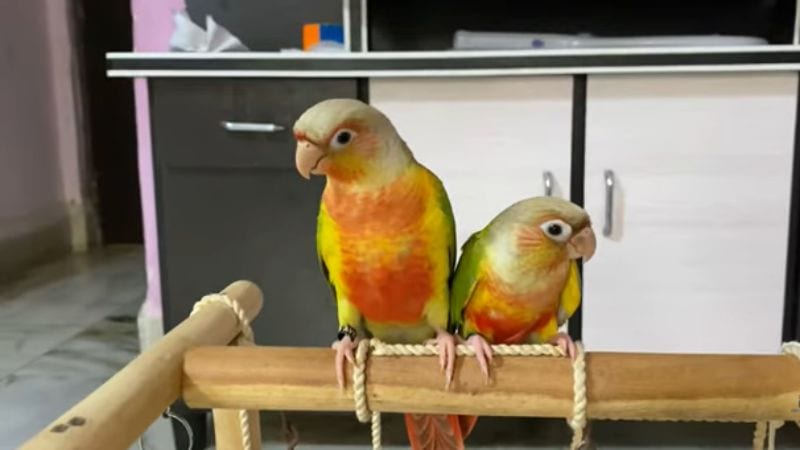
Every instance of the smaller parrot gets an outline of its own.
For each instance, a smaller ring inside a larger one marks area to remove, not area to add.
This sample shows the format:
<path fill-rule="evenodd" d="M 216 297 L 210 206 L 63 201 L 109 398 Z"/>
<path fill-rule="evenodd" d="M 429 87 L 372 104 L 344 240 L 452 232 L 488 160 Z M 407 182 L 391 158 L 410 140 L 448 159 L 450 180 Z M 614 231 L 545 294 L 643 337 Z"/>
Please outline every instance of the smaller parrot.
<path fill-rule="evenodd" d="M 575 355 L 575 346 L 568 334 L 559 332 L 559 328 L 577 310 L 581 300 L 580 279 L 576 259 L 588 261 L 595 252 L 596 240 L 588 213 L 577 205 L 556 197 L 536 197 L 519 201 L 501 212 L 483 229 L 473 234 L 463 246 L 451 289 L 451 322 L 474 350 L 482 371 L 488 382 L 492 352 L 490 344 L 553 343 L 562 348 L 572 359 Z"/>

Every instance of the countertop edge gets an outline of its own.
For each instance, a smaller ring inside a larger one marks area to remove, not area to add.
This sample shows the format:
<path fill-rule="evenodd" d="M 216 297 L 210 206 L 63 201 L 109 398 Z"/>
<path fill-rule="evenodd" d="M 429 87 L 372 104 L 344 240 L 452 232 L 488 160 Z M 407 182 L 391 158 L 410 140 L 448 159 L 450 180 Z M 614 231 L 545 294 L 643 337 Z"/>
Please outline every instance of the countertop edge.
<path fill-rule="evenodd" d="M 617 73 L 727 72 L 768 71 L 800 71 L 800 46 L 760 46 L 731 48 L 647 48 L 623 49 L 465 52 L 459 51 L 437 52 L 381 52 L 325 54 L 262 53 L 107 53 L 108 77 L 269 77 L 306 78 L 332 78 L 496 76 Z"/>

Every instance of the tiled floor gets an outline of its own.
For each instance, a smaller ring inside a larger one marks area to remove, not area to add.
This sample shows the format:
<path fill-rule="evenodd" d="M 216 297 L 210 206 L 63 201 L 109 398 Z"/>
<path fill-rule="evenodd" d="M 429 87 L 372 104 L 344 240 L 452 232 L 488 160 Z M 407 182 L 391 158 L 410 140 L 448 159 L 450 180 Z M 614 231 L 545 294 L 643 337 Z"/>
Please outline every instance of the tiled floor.
<path fill-rule="evenodd" d="M 12 285 L 0 287 L 0 450 L 16 448 L 74 404 L 87 395 L 139 353 L 136 317 L 145 292 L 142 251 L 137 247 L 116 248 L 88 256 L 69 258 L 34 270 Z M 171 449 L 171 439 L 167 423 L 159 423 L 150 434 L 162 445 L 148 445 L 149 449 Z"/>
<path fill-rule="evenodd" d="M 113 249 L 87 257 L 70 258 L 36 270 L 11 286 L 0 287 L 0 450 L 13 449 L 94 389 L 138 353 L 136 318 L 145 291 L 141 249 L 128 247 Z M 595 425 L 594 436 L 599 449 L 632 449 L 647 448 L 670 449 L 751 449 L 752 426 L 748 424 L 695 424 L 602 422 Z M 481 418 L 475 431 L 468 442 L 470 448 L 495 449 L 563 449 L 569 440 L 568 428 L 563 420 L 536 420 L 512 418 Z M 368 449 L 369 428 L 357 422 L 352 414 L 326 414 L 288 413 L 289 420 L 300 430 L 300 449 Z M 396 415 L 384 415 L 384 441 L 386 449 L 406 448 L 402 419 Z M 173 449 L 169 424 L 160 419 L 145 438 L 145 449 Z M 278 414 L 262 413 L 266 449 L 286 448 L 280 439 Z M 778 449 L 800 449 L 800 431 L 791 424 L 779 430 Z"/>

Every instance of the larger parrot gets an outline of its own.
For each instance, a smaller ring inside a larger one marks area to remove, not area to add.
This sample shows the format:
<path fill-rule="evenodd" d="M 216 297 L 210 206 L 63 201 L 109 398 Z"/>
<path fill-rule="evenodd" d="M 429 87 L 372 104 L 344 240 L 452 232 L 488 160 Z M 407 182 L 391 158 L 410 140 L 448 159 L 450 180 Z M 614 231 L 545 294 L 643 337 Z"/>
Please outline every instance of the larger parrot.
<path fill-rule="evenodd" d="M 316 104 L 301 115 L 294 125 L 297 169 L 302 176 L 323 175 L 327 178 L 318 215 L 317 248 L 321 267 L 335 297 L 339 328 L 336 343 L 336 373 L 340 386 L 344 386 L 344 360 L 353 361 L 353 351 L 359 337 L 372 336 L 389 343 L 422 343 L 435 338 L 439 348 L 440 364 L 448 384 L 452 377 L 455 354 L 455 338 L 447 332 L 449 316 L 449 284 L 455 261 L 455 230 L 452 209 L 443 185 L 433 173 L 417 161 L 388 118 L 378 110 L 360 101 L 349 99 L 330 99 Z M 407 435 L 414 449 L 463 449 L 463 437 L 468 431 L 455 416 L 414 415 L 406 414 Z"/>
<path fill-rule="evenodd" d="M 560 327 L 576 311 L 581 301 L 580 278 L 576 261 L 580 258 L 587 262 L 595 252 L 596 241 L 588 212 L 571 202 L 555 197 L 537 197 L 520 201 L 506 208 L 483 229 L 473 234 L 464 244 L 452 285 L 451 298 L 451 322 L 474 350 L 484 376 L 488 378 L 492 352 L 489 344 L 552 343 L 559 345 L 572 358 L 575 354 L 575 347 L 568 334 L 558 332 Z"/>

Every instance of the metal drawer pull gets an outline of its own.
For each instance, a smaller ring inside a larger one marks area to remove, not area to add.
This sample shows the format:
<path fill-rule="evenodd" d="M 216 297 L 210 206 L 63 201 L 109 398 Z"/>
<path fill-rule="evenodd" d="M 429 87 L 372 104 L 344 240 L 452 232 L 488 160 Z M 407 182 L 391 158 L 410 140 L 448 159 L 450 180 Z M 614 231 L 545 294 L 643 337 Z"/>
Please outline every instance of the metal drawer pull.
<path fill-rule="evenodd" d="M 551 171 L 543 171 L 543 178 L 544 190 L 545 196 L 552 196 L 554 187 L 554 177 Z"/>
<path fill-rule="evenodd" d="M 615 177 L 613 170 L 605 170 L 604 173 L 605 195 L 605 223 L 603 229 L 603 235 L 607 237 L 611 237 L 613 230 L 613 219 L 614 199 Z"/>
<path fill-rule="evenodd" d="M 268 123 L 240 122 L 224 121 L 220 124 L 228 131 L 235 132 L 248 132 L 271 133 L 282 131 L 286 128 L 278 124 Z"/>

